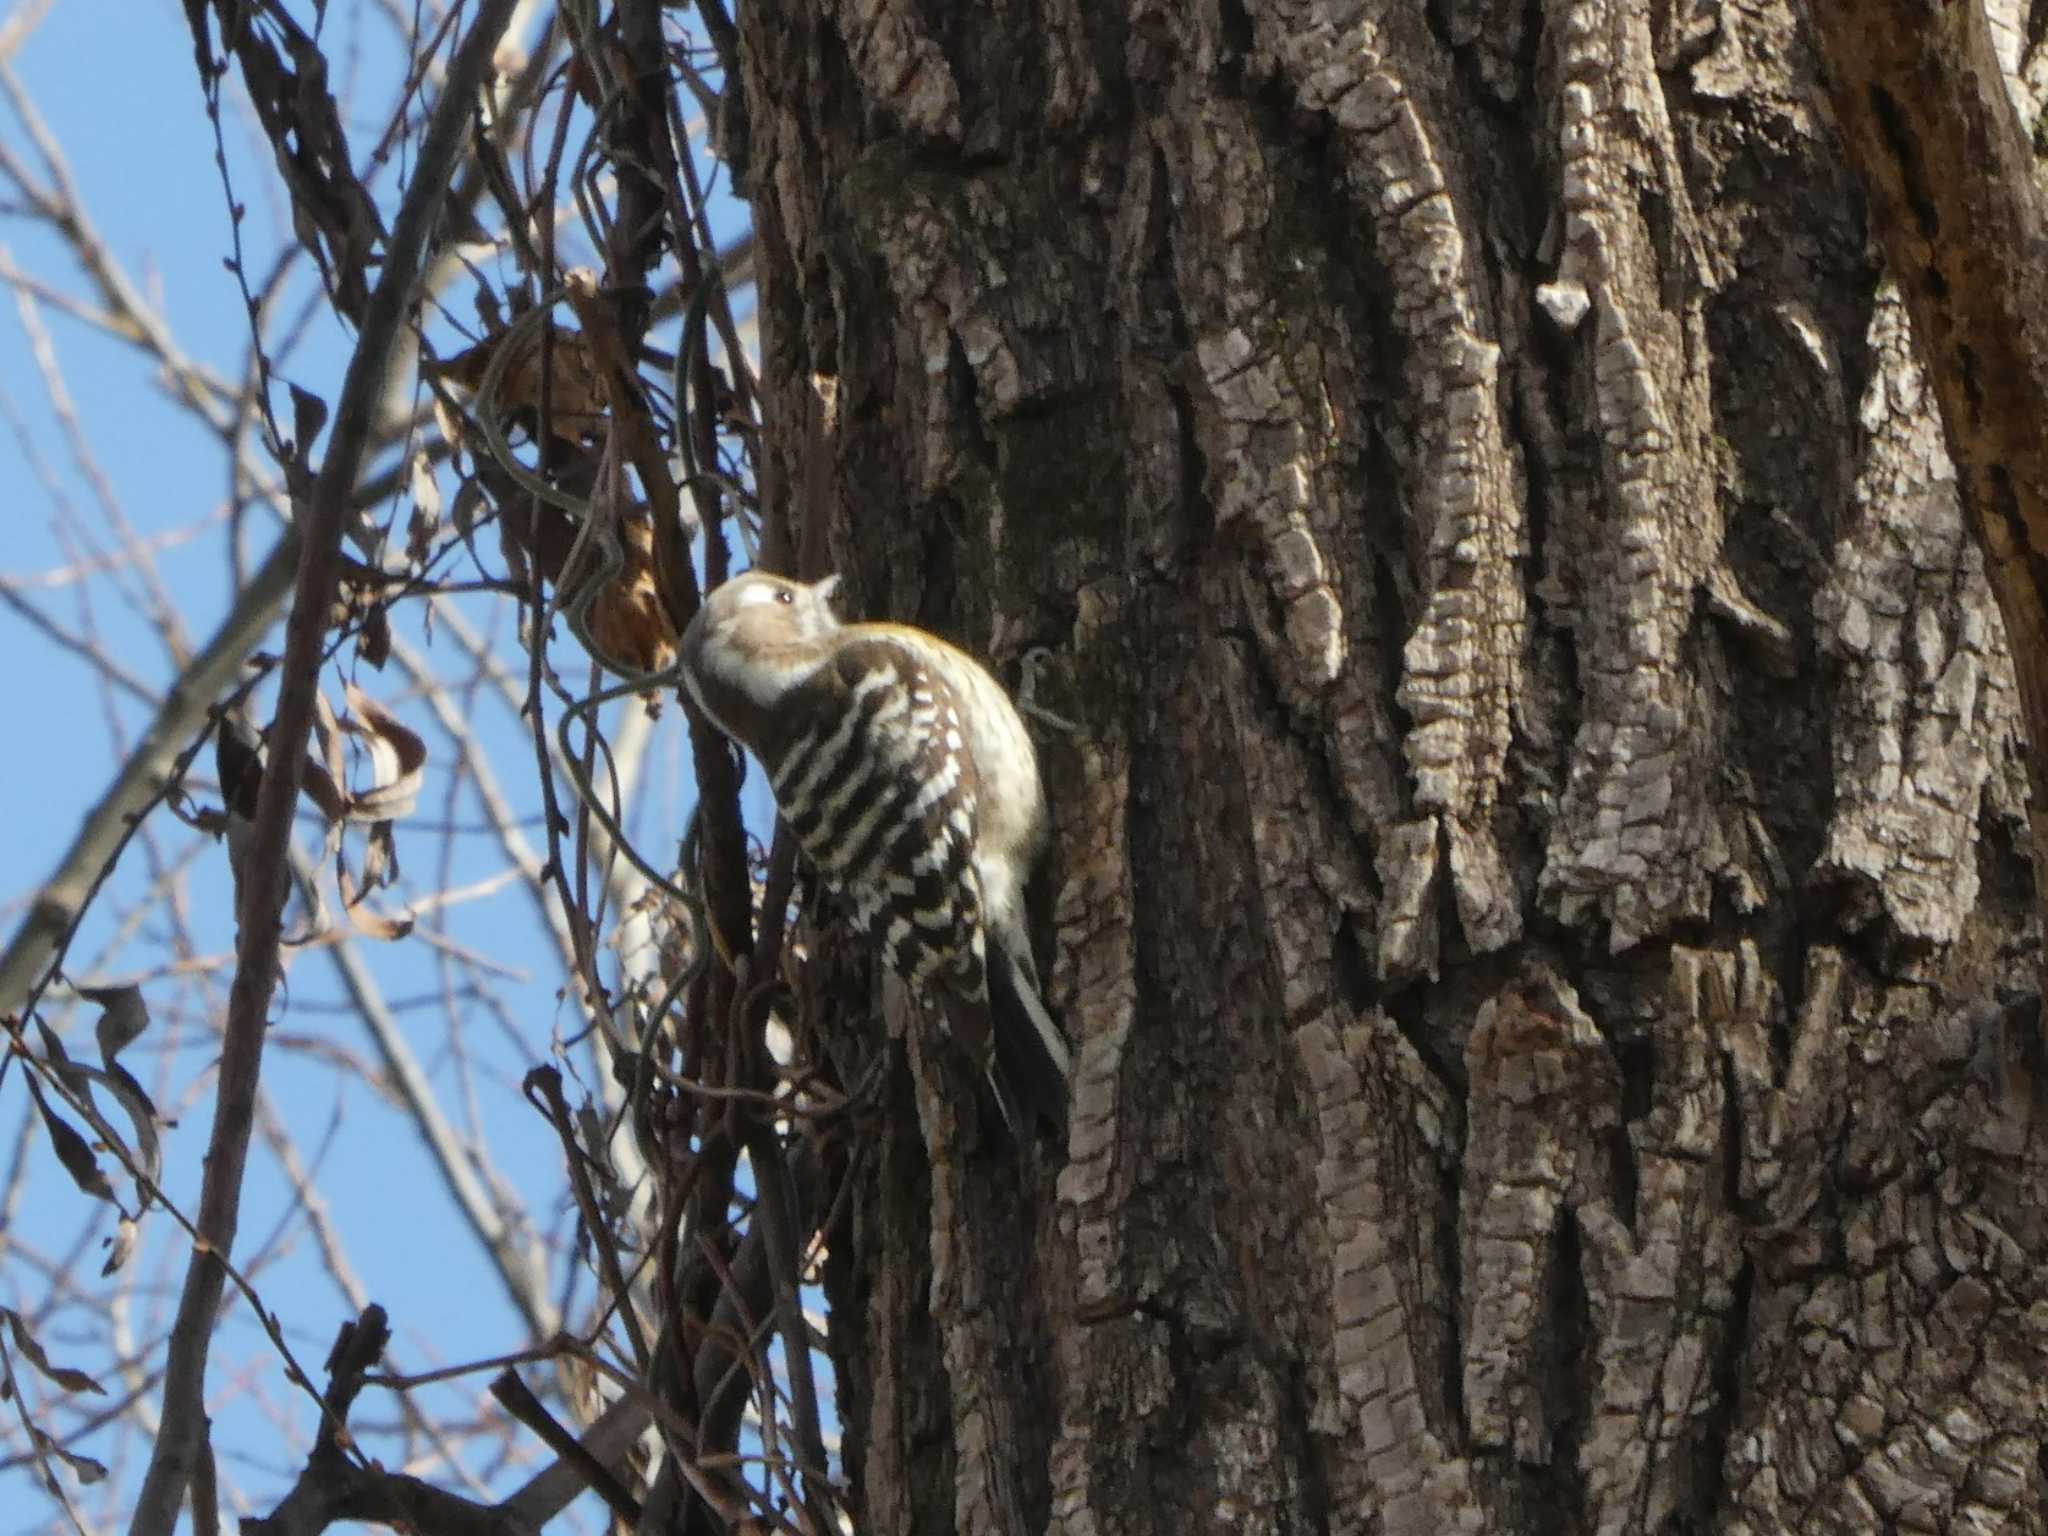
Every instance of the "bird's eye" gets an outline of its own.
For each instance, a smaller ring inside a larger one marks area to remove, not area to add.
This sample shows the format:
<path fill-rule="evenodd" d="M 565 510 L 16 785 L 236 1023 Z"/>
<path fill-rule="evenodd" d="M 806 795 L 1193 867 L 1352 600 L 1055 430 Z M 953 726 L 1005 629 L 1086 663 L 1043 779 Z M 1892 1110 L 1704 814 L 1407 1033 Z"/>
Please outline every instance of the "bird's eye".
<path fill-rule="evenodd" d="M 784 605 L 789 605 L 794 602 L 794 593 L 786 588 L 776 590 L 775 600 Z"/>

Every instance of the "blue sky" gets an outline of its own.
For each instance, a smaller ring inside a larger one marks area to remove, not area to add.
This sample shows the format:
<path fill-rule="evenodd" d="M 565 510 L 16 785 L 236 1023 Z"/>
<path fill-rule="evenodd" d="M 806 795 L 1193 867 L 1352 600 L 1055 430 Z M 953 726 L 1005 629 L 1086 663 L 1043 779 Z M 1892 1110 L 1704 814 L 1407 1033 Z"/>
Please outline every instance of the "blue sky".
<path fill-rule="evenodd" d="M 0 305 L 0 482 L 10 506 L 0 578 L 59 624 L 88 634 L 150 691 L 166 687 L 179 665 L 147 617 L 150 585 L 122 566 L 79 579 L 49 579 L 118 544 L 116 516 L 156 548 L 156 577 L 181 616 L 185 643 L 202 641 L 225 611 L 231 588 L 226 460 L 221 442 L 163 388 L 150 358 L 45 302 L 37 315 L 87 443 L 74 451 L 11 288 Z M 70 176 L 110 255 L 153 302 L 192 359 L 232 379 L 245 365 L 248 320 L 231 274 L 229 217 L 178 0 L 107 4 L 58 0 L 9 64 L 67 158 Z M 326 952 L 294 956 L 265 1061 L 265 1085 L 369 1294 L 392 1312 L 395 1368 L 413 1370 L 527 1346 L 526 1328 L 452 1217 L 453 1208 L 405 1113 L 335 1061 L 370 1055 Z M 526 1067 L 552 1058 L 581 1071 L 589 1058 L 556 1050 L 581 1022 L 561 998 L 552 942 L 517 883 L 422 921 L 435 940 L 353 945 L 394 1007 L 451 1120 L 479 1142 L 540 1223 L 559 1227 L 563 1205 L 559 1151 L 517 1087 Z M 0 717 L 15 722 L 19 745 L 7 757 L 8 804 L 29 809 L 0 830 L 0 925 L 10 932 L 148 712 L 5 605 L 0 609 Z M 158 812 L 83 927 L 66 969 L 84 982 L 162 971 L 175 902 L 200 957 L 231 952 L 225 852 Z M 76 1193 L 35 1135 L 23 1202 L 0 1219 L 0 1303 L 45 1317 L 44 1347 L 67 1363 L 108 1370 L 96 1312 L 81 1302 L 47 1306 L 53 1281 L 23 1254 L 84 1254 L 62 1281 L 83 1297 L 105 1295 L 96 1244 L 113 1230 L 109 1213 Z M 292 1477 L 312 1422 L 243 1307 L 220 1336 L 214 1392 L 225 1478 L 262 1514 Z M 210 1034 L 227 981 L 224 968 L 204 980 L 158 975 L 145 987 L 157 1024 L 124 1058 L 178 1124 L 165 1135 L 166 1189 L 190 1209 L 211 1109 Z M 341 669 L 430 739 L 429 780 L 414 817 L 398 829 L 409 892 L 488 881 L 506 869 L 472 786 L 447 774 L 449 747 L 395 665 L 380 673 L 350 662 Z M 284 1232 L 258 1283 L 303 1365 L 316 1376 L 337 1325 L 349 1316 L 278 1161 L 259 1140 L 248 1185 L 238 1257 Z M 634 830 L 650 858 L 666 860 L 691 803 L 686 750 L 671 702 L 651 744 Z M 254 272 L 289 238 L 284 203 L 245 113 L 229 112 L 225 136 Z M 479 682 L 463 695 L 469 720 L 540 847 L 530 745 L 518 717 Z M 181 1235 L 157 1212 L 129 1269 L 134 1335 L 147 1342 L 173 1305 L 187 1254 Z M 0 245 L 18 270 L 97 309 L 98 301 L 74 254 L 43 225 L 12 207 L 0 212 Z M 391 28 L 371 6 L 332 0 L 325 34 L 342 86 L 384 78 L 397 56 Z M 349 338 L 317 306 L 284 375 L 332 401 L 338 390 Z M 52 1506 L 21 1469 L 0 1472 L 0 1533 L 61 1529 Z M 471 671 L 444 626 L 423 629 L 416 607 L 396 627 L 451 680 Z M 90 1529 L 115 1529 L 139 1466 L 126 1464 L 106 1488 L 78 1495 Z M 474 599 L 463 612 L 516 660 L 514 616 L 499 600 Z M 53 992 L 43 1014 L 88 1056 L 92 1015 Z M 0 1084 L 0 1148 L 14 1149 L 28 1102 L 16 1073 Z M 474 1412 L 489 1373 L 421 1398 L 431 1412 Z M 0 104 L 0 147 L 44 174 L 22 120 Z M 259 557 L 276 537 L 272 514 L 257 508 L 243 522 L 243 558 Z M 344 119 L 357 146 L 372 142 L 384 91 L 364 90 L 365 113 Z M 139 1437 L 102 1429 L 75 1447 L 105 1460 Z M 440 1004 L 452 988 L 469 1027 L 451 1036 Z M 386 1399 L 365 1399 L 364 1424 L 392 1420 Z M 304 273 L 281 309 L 295 314 L 312 293 Z M 719 210 L 722 240 L 744 220 L 728 199 Z M 167 886 L 154 879 L 167 864 L 186 871 Z"/>

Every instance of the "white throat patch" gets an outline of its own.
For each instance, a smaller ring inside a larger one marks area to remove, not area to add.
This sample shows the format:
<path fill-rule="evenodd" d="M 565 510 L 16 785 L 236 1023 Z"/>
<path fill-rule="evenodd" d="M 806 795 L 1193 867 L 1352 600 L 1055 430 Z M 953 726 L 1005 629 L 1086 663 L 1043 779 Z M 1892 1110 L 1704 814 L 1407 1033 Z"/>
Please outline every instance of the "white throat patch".
<path fill-rule="evenodd" d="M 822 648 L 808 648 L 784 658 L 769 654 L 750 655 L 715 633 L 701 651 L 704 669 L 715 679 L 741 693 L 758 706 L 771 707 L 785 694 L 811 679 L 829 658 Z"/>

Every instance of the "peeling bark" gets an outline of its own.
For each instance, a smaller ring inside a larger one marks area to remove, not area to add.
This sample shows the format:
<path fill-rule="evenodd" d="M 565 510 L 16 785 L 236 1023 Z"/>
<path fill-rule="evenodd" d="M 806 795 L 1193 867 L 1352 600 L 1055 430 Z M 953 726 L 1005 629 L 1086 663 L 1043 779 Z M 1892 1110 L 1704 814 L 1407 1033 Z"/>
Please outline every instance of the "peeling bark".
<path fill-rule="evenodd" d="M 2048 1298 L 2032 1075 L 1988 1026 L 2033 988 L 2035 949 L 2020 691 L 1933 402 L 1821 100 L 1814 39 L 1788 5 L 1197 0 L 952 7 L 921 0 L 742 6 L 770 421 L 801 421 L 821 378 L 840 403 L 828 436 L 769 433 L 770 485 L 823 487 L 833 560 L 864 611 L 939 628 L 1033 691 L 1056 826 L 1040 904 L 1049 990 L 1077 1046 L 1066 1144 L 994 1150 L 961 1067 L 913 1006 L 890 1010 L 912 1070 L 893 1079 L 827 1279 L 856 1502 L 875 1533 L 2044 1531 Z M 2009 7 L 1992 26 L 2023 107 L 2048 69 Z M 892 1049 L 856 987 L 847 1038 Z M 820 964 L 858 958 L 818 932 Z"/>

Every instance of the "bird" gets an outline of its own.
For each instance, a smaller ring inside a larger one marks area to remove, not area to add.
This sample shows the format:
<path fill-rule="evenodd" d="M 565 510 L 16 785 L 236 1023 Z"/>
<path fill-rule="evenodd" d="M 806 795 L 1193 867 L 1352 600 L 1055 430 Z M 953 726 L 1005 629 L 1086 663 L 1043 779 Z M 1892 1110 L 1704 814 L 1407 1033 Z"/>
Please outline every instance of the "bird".
<path fill-rule="evenodd" d="M 1006 1130 L 1028 1137 L 1040 1122 L 1063 1125 L 1071 1060 L 1064 1036 L 1045 1005 L 1029 939 L 1024 888 L 1046 841 L 1049 819 L 1035 749 L 1018 711 L 1000 683 L 971 656 L 927 631 L 902 624 L 844 622 L 832 608 L 837 575 L 808 584 L 754 569 L 717 586 L 687 627 L 679 649 L 685 690 L 707 721 L 762 762 L 781 814 L 823 880 L 847 904 L 855 924 L 914 993 L 941 1005 L 951 1035 L 984 1072 Z"/>

